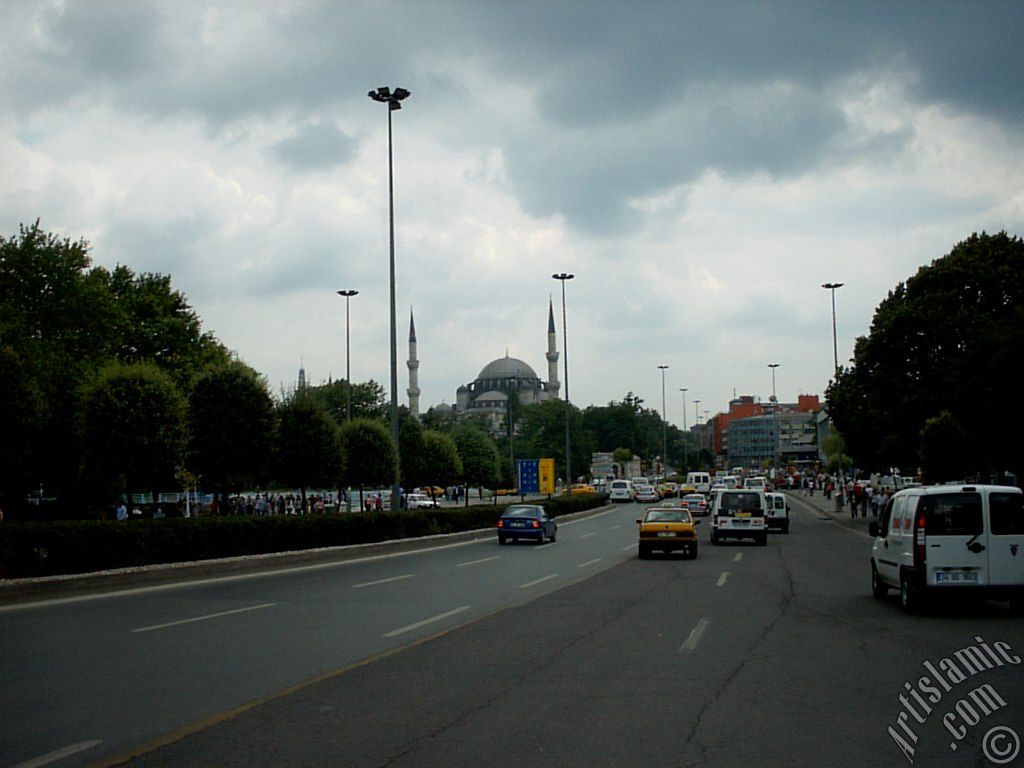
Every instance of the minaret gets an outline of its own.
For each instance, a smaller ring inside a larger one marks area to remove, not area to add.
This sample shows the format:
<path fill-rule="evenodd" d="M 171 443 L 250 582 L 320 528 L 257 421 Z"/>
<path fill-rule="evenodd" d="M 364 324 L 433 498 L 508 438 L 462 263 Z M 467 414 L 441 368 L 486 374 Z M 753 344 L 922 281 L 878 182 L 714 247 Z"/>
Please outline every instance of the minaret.
<path fill-rule="evenodd" d="M 415 418 L 419 418 L 419 399 L 421 391 L 418 385 L 418 374 L 419 362 L 417 358 L 417 342 L 412 307 L 410 309 L 409 354 L 409 358 L 407 364 L 409 371 L 409 385 L 407 392 L 409 399 L 409 408 L 411 415 Z"/>
<path fill-rule="evenodd" d="M 548 349 L 546 356 L 548 363 L 548 377 L 547 390 L 551 399 L 557 399 L 560 388 L 560 383 L 558 379 L 558 365 L 559 353 L 557 349 L 556 335 L 552 301 L 549 295 Z"/>
<path fill-rule="evenodd" d="M 300 367 L 298 377 L 298 381 L 297 390 L 301 392 L 306 389 L 307 383 L 306 378 L 306 374 L 304 368 L 304 364 L 300 357 Z"/>

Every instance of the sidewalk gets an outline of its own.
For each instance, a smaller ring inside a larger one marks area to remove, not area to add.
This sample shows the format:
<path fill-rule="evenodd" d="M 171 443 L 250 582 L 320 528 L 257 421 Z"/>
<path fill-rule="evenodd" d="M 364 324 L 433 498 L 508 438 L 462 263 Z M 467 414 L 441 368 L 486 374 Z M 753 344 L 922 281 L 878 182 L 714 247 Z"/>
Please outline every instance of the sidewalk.
<path fill-rule="evenodd" d="M 816 489 L 813 496 L 809 496 L 805 490 L 784 491 L 786 495 L 797 503 L 801 503 L 819 513 L 820 517 L 842 523 L 866 534 L 870 522 L 878 520 L 869 509 L 865 518 L 864 512 L 858 507 L 856 520 L 851 517 L 848 504 L 844 503 L 842 512 L 836 512 L 835 505 L 835 497 L 827 500 L 823 491 Z"/>

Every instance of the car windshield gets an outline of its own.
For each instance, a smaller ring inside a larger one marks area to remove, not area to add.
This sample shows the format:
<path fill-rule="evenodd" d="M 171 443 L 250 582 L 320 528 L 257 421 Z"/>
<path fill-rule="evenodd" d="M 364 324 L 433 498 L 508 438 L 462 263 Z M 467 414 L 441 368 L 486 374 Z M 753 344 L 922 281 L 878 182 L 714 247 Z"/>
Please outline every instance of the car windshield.
<path fill-rule="evenodd" d="M 699 504 L 705 501 L 704 497 L 700 495 L 687 495 L 684 500 L 688 503 L 694 503 Z"/>
<path fill-rule="evenodd" d="M 691 522 L 690 516 L 686 511 L 679 509 L 667 509 L 663 510 L 652 510 L 647 513 L 645 522 L 669 522 L 686 523 Z"/>

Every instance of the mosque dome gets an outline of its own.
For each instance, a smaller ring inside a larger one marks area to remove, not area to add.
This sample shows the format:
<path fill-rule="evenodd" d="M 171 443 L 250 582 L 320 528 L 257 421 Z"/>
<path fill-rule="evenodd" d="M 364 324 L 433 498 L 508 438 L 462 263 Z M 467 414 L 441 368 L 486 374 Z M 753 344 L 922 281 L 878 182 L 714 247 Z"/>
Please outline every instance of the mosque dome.
<path fill-rule="evenodd" d="M 486 365 L 481 371 L 477 378 L 478 381 L 512 378 L 540 380 L 533 368 L 525 362 L 507 355 L 503 358 L 499 358 Z"/>

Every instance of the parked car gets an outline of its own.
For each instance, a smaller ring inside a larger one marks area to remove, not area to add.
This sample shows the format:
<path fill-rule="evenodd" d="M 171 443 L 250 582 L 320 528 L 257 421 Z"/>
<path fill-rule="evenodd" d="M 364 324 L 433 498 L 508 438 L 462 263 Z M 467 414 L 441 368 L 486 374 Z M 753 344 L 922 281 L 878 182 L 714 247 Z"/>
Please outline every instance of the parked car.
<path fill-rule="evenodd" d="M 710 509 L 706 498 L 701 493 L 692 493 L 684 496 L 681 503 L 684 508 L 689 510 L 695 517 L 702 517 L 707 515 Z"/>
<path fill-rule="evenodd" d="M 647 510 L 642 518 L 637 518 L 638 530 L 638 557 L 642 559 L 649 557 L 654 551 L 661 551 L 667 554 L 681 549 L 689 559 L 696 558 L 698 553 L 698 541 L 695 527 L 698 522 L 687 510 L 673 507 L 654 507 Z"/>
<path fill-rule="evenodd" d="M 570 489 L 570 495 L 586 495 L 595 493 L 596 491 L 594 487 L 588 484 L 573 484 Z"/>
<path fill-rule="evenodd" d="M 957 593 L 1009 601 L 1013 612 L 1024 613 L 1024 499 L 1020 488 L 1008 486 L 970 485 L 944 485 L 912 488 L 897 492 L 889 500 L 880 520 L 870 524 L 869 531 L 874 540 L 871 555 L 871 582 L 873 595 L 882 599 L 890 588 L 899 588 L 901 608 L 909 612 L 915 611 L 929 598 Z"/>
<path fill-rule="evenodd" d="M 788 534 L 790 525 L 789 512 L 790 509 L 788 500 L 784 494 L 776 492 L 770 492 L 765 494 L 767 502 L 766 517 L 766 524 L 769 530 L 775 529 L 780 530 L 783 534 Z"/>
<path fill-rule="evenodd" d="M 539 505 L 514 504 L 507 507 L 497 523 L 497 532 L 499 544 L 504 544 L 510 539 L 515 540 L 522 539 L 533 540 L 540 544 L 544 543 L 545 538 L 555 541 L 557 533 L 557 524 L 553 518 L 549 517 L 543 507 Z"/>
<path fill-rule="evenodd" d="M 411 493 L 406 495 L 406 505 L 408 509 L 429 508 L 440 506 L 438 501 L 422 493 Z"/>
<path fill-rule="evenodd" d="M 767 544 L 767 534 L 765 515 L 767 505 L 765 494 L 758 490 L 722 489 L 716 497 L 715 504 L 712 510 L 711 529 L 711 543 L 716 545 L 725 538 L 753 538 L 756 543 L 763 546 Z"/>

